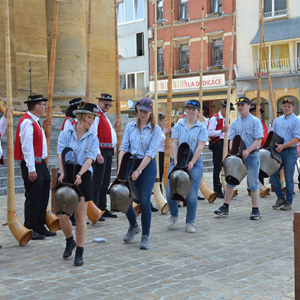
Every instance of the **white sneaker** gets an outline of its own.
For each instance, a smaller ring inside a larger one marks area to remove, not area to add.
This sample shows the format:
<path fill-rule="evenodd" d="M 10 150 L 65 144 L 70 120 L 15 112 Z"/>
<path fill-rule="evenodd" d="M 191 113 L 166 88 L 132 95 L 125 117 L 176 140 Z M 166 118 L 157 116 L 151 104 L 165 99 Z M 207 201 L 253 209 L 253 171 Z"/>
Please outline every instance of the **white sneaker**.
<path fill-rule="evenodd" d="M 187 223 L 186 226 L 186 231 L 189 233 L 195 233 L 196 231 L 196 227 L 195 229 L 194 223 Z"/>
<path fill-rule="evenodd" d="M 167 228 L 170 229 L 174 228 L 174 226 L 178 219 L 178 217 L 170 216 L 170 217 L 167 224 Z"/>

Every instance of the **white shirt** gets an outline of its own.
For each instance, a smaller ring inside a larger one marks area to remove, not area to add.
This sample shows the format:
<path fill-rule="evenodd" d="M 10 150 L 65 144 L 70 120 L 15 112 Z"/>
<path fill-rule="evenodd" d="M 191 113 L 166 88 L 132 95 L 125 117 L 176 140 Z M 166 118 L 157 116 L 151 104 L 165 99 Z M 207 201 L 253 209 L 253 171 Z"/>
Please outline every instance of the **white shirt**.
<path fill-rule="evenodd" d="M 0 122 L 0 139 L 1 137 L 1 140 L 4 135 L 6 131 L 7 127 L 7 119 L 4 117 L 3 117 Z M 3 154 L 2 144 L 0 142 L 0 158 L 2 158 Z"/>
<path fill-rule="evenodd" d="M 114 148 L 117 144 L 117 139 L 116 130 L 112 125 L 110 121 L 107 116 L 107 113 L 104 113 L 103 112 L 98 105 L 98 108 L 104 115 L 108 122 L 110 126 L 111 130 L 112 141 L 112 145 Z M 96 117 L 94 123 L 92 125 L 90 130 L 97 136 L 98 133 L 99 117 Z"/>
<path fill-rule="evenodd" d="M 67 130 L 69 128 L 73 126 L 71 121 L 69 120 L 71 119 L 66 119 L 64 126 L 64 129 L 62 130 Z M 75 117 L 74 119 L 76 122 L 77 124 L 78 121 Z"/>
<path fill-rule="evenodd" d="M 33 143 L 33 125 L 30 119 L 24 119 L 22 123 L 20 125 L 20 133 L 19 133 L 21 144 L 23 154 L 26 165 L 28 169 L 28 172 L 34 172 L 36 171 L 35 166 L 35 161 Z M 43 144 L 42 159 L 46 159 L 48 155 L 47 150 L 47 144 L 45 134 L 43 128 L 41 127 L 43 138 Z M 39 119 L 39 118 L 35 116 L 35 115 L 28 111 L 27 113 L 32 117 L 34 121 L 38 123 Z"/>
<path fill-rule="evenodd" d="M 208 136 L 213 138 L 220 137 L 220 139 L 224 139 L 224 136 L 225 132 L 221 133 L 221 130 L 216 130 L 216 129 L 218 122 L 216 117 L 214 115 L 209 121 L 208 132 Z M 220 118 L 218 119 L 223 119 L 223 126 L 225 126 L 226 117 L 224 119 L 220 111 L 219 112 L 218 117 Z"/>
<path fill-rule="evenodd" d="M 166 134 L 165 136 L 164 132 L 162 132 L 160 146 L 159 144 L 158 152 L 164 152 L 165 150 L 165 146 Z"/>

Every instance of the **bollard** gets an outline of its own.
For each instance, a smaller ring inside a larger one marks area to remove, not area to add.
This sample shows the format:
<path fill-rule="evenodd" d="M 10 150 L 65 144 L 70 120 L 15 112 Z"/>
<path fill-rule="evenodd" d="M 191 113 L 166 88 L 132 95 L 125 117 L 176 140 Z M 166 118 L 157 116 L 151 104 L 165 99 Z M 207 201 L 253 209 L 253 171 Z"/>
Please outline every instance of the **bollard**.
<path fill-rule="evenodd" d="M 294 215 L 293 229 L 294 233 L 294 263 L 295 281 L 295 299 L 298 300 L 300 299 L 300 212 L 295 212 Z"/>

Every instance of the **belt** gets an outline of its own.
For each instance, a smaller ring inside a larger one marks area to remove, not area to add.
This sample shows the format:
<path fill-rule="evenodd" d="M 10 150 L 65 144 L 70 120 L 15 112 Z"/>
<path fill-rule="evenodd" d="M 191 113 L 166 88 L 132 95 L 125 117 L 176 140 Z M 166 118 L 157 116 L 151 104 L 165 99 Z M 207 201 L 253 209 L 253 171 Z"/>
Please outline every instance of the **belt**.
<path fill-rule="evenodd" d="M 259 149 L 256 149 L 252 151 L 248 154 L 253 154 L 259 151 Z"/>
<path fill-rule="evenodd" d="M 143 160 L 143 158 L 141 159 L 134 158 L 130 158 L 131 161 L 136 160 Z M 157 158 L 152 158 L 151 161 L 155 161 L 156 159 Z"/>

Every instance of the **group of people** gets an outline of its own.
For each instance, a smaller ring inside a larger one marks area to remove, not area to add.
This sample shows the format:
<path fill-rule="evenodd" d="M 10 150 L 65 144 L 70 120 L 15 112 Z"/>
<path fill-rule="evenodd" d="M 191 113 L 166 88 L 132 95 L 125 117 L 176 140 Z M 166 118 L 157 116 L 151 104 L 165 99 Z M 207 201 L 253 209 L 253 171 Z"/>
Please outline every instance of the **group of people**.
<path fill-rule="evenodd" d="M 213 213 L 220 215 L 228 215 L 230 201 L 232 197 L 234 186 L 227 183 L 224 196 L 219 177 L 221 169 L 224 132 L 229 131 L 230 148 L 235 135 L 240 135 L 245 145 L 242 155 L 247 166 L 248 184 L 252 200 L 251 220 L 259 220 L 261 216 L 259 209 L 259 173 L 260 163 L 258 151 L 265 136 L 261 121 L 250 113 L 252 103 L 245 96 L 235 99 L 239 116 L 230 126 L 225 126 L 226 110 L 226 102 L 221 104 L 220 112 L 212 116 L 207 127 L 197 119 L 202 108 L 198 100 L 187 101 L 185 105 L 185 116 L 178 121 L 173 128 L 166 128 L 164 114 L 159 114 L 159 124 L 155 123 L 152 99 L 145 97 L 135 104 L 137 119 L 127 124 L 123 136 L 119 154 L 118 174 L 124 154 L 132 154 L 127 165 L 126 177 L 130 177 L 136 188 L 141 208 L 141 227 L 139 226 L 135 209 L 131 206 L 126 214 L 129 224 L 129 228 L 123 239 L 124 243 L 130 243 L 138 233 L 142 232 L 140 249 L 149 250 L 149 239 L 151 223 L 151 197 L 157 173 L 156 156 L 159 151 L 160 180 L 162 180 L 163 153 L 166 135 L 171 134 L 171 143 L 172 157 L 169 169 L 169 173 L 176 167 L 182 167 L 184 162 L 178 159 L 178 150 L 181 144 L 188 143 L 192 156 L 185 166 L 191 178 L 191 187 L 186 198 L 187 202 L 186 219 L 186 232 L 191 233 L 196 232 L 195 221 L 198 202 L 198 193 L 203 174 L 203 151 L 209 136 L 213 143 L 213 153 L 214 171 L 213 175 L 214 189 L 220 198 L 224 198 L 224 204 Z M 104 213 L 103 217 L 117 218 L 116 214 L 107 209 L 106 195 L 110 183 L 111 171 L 111 164 L 117 139 L 115 125 L 106 117 L 113 100 L 110 94 L 101 94 L 97 105 L 85 102 L 80 98 L 72 99 L 58 139 L 57 151 L 59 172 L 58 180 L 78 184 L 80 200 L 75 210 L 73 222 L 76 226 L 76 242 L 73 236 L 72 223 L 68 215 L 59 215 L 61 228 L 66 238 L 66 246 L 62 258 L 70 258 L 72 251 L 76 248 L 74 264 L 80 267 L 83 263 L 83 251 L 87 230 L 86 222 L 87 202 L 93 200 Z M 45 113 L 47 101 L 42 95 L 28 96 L 27 104 L 28 110 L 20 120 L 17 129 L 15 143 L 15 159 L 21 161 L 21 169 L 25 187 L 25 227 L 34 230 L 33 239 L 42 239 L 56 234 L 49 231 L 45 227 L 50 185 L 50 175 L 45 160 L 48 155 L 45 134 L 39 120 Z M 272 130 L 284 139 L 284 144 L 277 146 L 276 150 L 281 153 L 286 182 L 286 199 L 282 190 L 278 171 L 271 178 L 278 199 L 272 208 L 291 209 L 293 198 L 293 176 L 298 153 L 296 147 L 300 139 L 300 119 L 294 115 L 295 104 L 292 99 L 288 98 L 283 101 L 283 115 L 274 121 Z M 174 228 L 179 216 L 178 203 L 171 198 L 170 189 L 170 179 L 168 178 L 166 192 L 170 215 L 167 225 L 168 230 Z M 65 157 L 65 170 L 62 159 L 63 150 L 68 147 L 72 148 L 76 154 L 67 153 Z M 77 165 L 75 179 L 72 172 L 73 164 Z M 230 110 L 235 109 L 231 103 Z M 1 119 L 5 121 L 6 115 Z"/>

